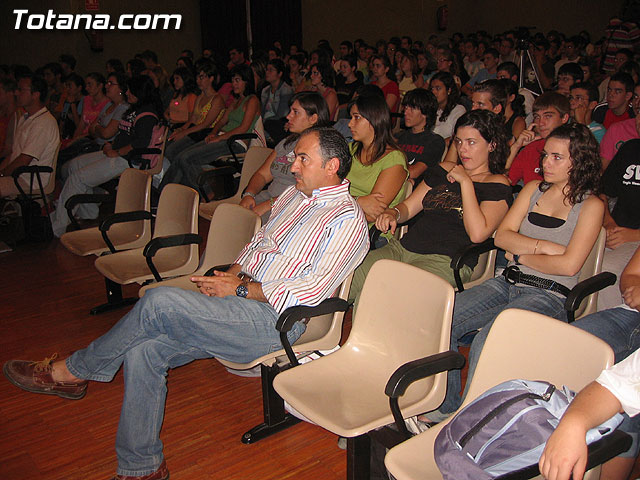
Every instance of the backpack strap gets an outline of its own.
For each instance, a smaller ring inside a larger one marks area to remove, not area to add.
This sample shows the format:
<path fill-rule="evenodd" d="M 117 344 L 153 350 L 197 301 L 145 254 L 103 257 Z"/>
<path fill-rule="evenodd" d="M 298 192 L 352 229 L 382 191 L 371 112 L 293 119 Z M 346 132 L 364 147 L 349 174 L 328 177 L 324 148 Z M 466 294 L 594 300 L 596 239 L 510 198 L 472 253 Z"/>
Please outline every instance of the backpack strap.
<path fill-rule="evenodd" d="M 157 120 L 159 120 L 157 115 L 155 113 L 151 112 L 143 112 L 136 116 L 135 120 L 134 121 L 134 125 L 137 123 L 140 118 L 147 116 L 152 116 Z"/>

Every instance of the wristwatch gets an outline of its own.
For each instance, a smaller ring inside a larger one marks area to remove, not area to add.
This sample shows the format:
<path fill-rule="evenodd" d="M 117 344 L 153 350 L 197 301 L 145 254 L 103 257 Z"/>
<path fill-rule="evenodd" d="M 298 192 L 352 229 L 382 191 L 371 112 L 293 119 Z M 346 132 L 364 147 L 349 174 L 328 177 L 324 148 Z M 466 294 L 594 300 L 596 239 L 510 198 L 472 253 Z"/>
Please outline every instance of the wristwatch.
<path fill-rule="evenodd" d="M 251 198 L 255 199 L 256 195 L 251 192 L 248 192 L 246 191 L 242 193 L 241 198 L 244 198 L 248 196 L 253 197 Z"/>
<path fill-rule="evenodd" d="M 251 276 L 245 273 L 241 272 L 236 276 L 241 280 L 241 284 L 236 288 L 236 296 L 243 298 L 247 298 L 249 292 L 248 288 L 248 284 L 249 284 L 251 280 Z"/>

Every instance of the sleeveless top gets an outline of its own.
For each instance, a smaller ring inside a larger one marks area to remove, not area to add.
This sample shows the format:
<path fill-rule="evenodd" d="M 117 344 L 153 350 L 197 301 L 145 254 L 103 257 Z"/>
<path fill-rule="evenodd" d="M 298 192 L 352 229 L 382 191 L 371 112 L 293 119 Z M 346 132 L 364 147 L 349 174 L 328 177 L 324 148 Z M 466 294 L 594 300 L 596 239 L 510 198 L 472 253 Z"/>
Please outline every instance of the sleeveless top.
<path fill-rule="evenodd" d="M 240 126 L 243 120 L 245 113 L 243 109 L 244 104 L 254 95 L 249 95 L 242 100 L 238 106 L 229 113 L 227 124 L 222 128 L 222 132 L 227 132 L 232 130 Z M 259 113 L 258 112 L 247 130 L 248 133 L 252 131 L 257 120 Z"/>
<path fill-rule="evenodd" d="M 532 209 L 543 193 L 538 188 L 531 196 L 528 212 L 520 226 L 519 233 L 528 237 L 537 239 L 550 241 L 562 245 L 566 247 L 571 239 L 579 217 L 583 202 L 578 203 L 572 207 L 566 221 L 557 226 L 540 226 L 540 220 L 548 220 L 544 223 L 554 223 L 559 224 L 560 220 L 533 212 Z M 524 265 L 519 265 L 520 270 L 524 273 L 538 276 L 544 278 L 550 279 L 565 286 L 570 289 L 577 285 L 579 273 L 573 276 L 554 275 L 542 273 Z M 536 222 L 532 224 L 532 219 Z M 510 265 L 515 263 L 510 261 Z"/>
<path fill-rule="evenodd" d="M 431 188 L 422 200 L 423 210 L 415 217 L 407 233 L 400 241 L 401 245 L 407 250 L 411 252 L 425 255 L 432 254 L 446 255 L 452 257 L 462 249 L 472 243 L 464 227 L 461 189 L 459 183 L 447 180 L 447 172 L 442 165 L 427 169 L 423 181 Z M 510 208 L 513 199 L 511 186 L 496 182 L 473 182 L 475 194 L 479 204 L 485 201 L 505 201 Z M 477 256 L 467 259 L 466 265 L 472 268 L 477 264 Z"/>
<path fill-rule="evenodd" d="M 204 121 L 206 117 L 212 106 L 212 102 L 216 95 L 213 95 L 204 106 L 200 107 L 197 101 L 194 110 L 195 117 L 197 120 L 196 125 L 198 125 Z M 225 109 L 223 108 L 208 128 L 213 128 L 221 117 L 225 114 Z"/>

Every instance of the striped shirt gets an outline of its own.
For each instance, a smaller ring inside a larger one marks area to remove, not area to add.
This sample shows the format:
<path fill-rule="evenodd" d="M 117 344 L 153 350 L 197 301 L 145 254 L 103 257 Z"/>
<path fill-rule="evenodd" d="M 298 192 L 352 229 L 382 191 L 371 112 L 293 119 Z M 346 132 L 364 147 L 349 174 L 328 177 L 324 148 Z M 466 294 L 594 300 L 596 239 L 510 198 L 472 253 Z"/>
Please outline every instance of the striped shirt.
<path fill-rule="evenodd" d="M 241 265 L 242 271 L 249 274 L 257 281 L 262 283 L 262 290 L 270 305 L 279 313 L 293 305 L 316 305 L 330 296 L 348 275 L 362 262 L 369 249 L 367 224 L 364 214 L 353 197 L 349 193 L 349 182 L 345 179 L 341 184 L 317 189 L 308 197 L 293 186 L 283 192 L 273 206 L 269 222 L 256 233 L 252 240 L 241 252 L 235 263 Z"/>

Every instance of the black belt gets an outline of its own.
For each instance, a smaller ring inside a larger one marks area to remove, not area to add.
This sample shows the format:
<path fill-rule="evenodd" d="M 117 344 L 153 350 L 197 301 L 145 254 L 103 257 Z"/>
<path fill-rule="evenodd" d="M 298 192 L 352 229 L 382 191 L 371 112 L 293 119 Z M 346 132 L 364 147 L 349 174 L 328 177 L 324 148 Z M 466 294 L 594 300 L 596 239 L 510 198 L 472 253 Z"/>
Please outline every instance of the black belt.
<path fill-rule="evenodd" d="M 522 273 L 516 265 L 511 265 L 504 270 L 502 274 L 507 282 L 511 284 L 519 283 L 524 285 L 537 287 L 561 294 L 566 297 L 570 293 L 570 289 L 563 285 L 556 282 L 556 281 L 532 275 Z"/>

